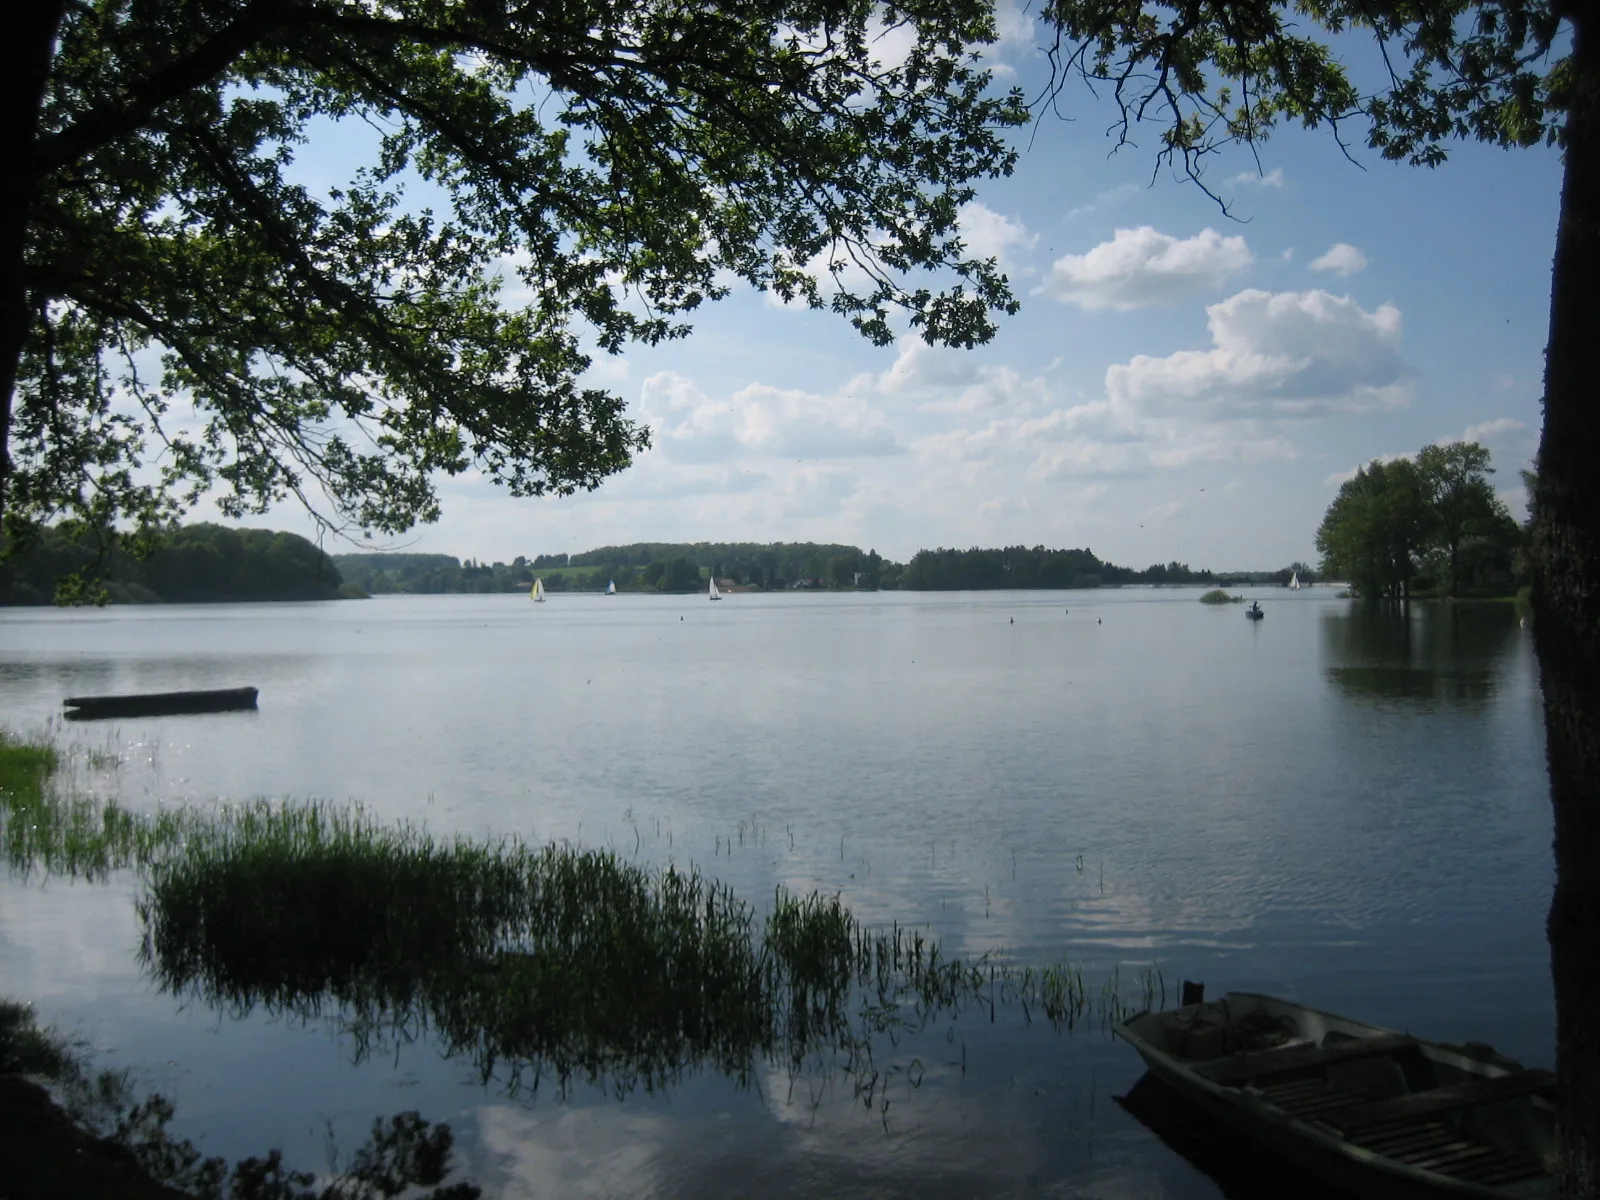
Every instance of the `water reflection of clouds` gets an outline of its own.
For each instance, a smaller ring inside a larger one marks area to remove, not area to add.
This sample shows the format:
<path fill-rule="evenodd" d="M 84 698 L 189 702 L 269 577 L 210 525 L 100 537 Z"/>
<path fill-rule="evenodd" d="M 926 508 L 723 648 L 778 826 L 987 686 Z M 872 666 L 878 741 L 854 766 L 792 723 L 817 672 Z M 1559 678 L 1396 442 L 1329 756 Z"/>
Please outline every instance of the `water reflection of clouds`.
<path fill-rule="evenodd" d="M 1258 630 L 1196 605 L 1192 593 L 1134 591 L 1050 596 L 739 597 L 727 603 L 561 597 L 532 614 L 525 597 L 403 598 L 357 605 L 176 614 L 146 610 L 22 621 L 0 613 L 0 723 L 34 727 L 80 684 L 74 672 L 208 661 L 219 685 L 271 682 L 249 729 L 216 718 L 121 727 L 123 800 L 260 794 L 361 798 L 386 817 L 416 817 L 439 833 L 570 837 L 585 846 L 607 845 L 648 862 L 694 861 L 761 907 L 775 885 L 840 893 L 866 924 L 926 927 L 962 955 L 1000 947 L 1014 963 L 1084 961 L 1092 992 L 1105 965 L 1156 960 L 1169 976 L 1297 994 L 1314 1004 L 1435 1032 L 1534 1042 L 1551 1024 L 1542 920 L 1550 889 L 1549 823 L 1534 669 L 1509 608 L 1463 621 L 1356 627 L 1347 605 L 1309 593 L 1278 603 Z M 984 1157 L 980 1135 L 1041 1166 L 1013 1190 L 1095 1196 L 1182 1195 L 1144 1135 L 1104 1121 L 1092 1160 L 1061 1147 L 1038 1124 L 1082 1122 L 1082 1071 L 1096 1063 L 1101 1104 L 1131 1055 L 1078 1032 L 1060 1037 L 1036 1024 L 1027 1041 L 968 1056 L 971 1072 L 1058 1069 L 1009 1109 L 1010 1081 L 953 1083 L 941 1057 L 905 1115 L 952 1105 L 974 1136 L 935 1114 L 897 1143 L 839 1081 L 802 1154 L 786 1149 L 777 1115 L 726 1101 L 711 1115 L 680 1088 L 667 1106 L 630 1100 L 533 1134 L 519 1178 L 543 1179 L 563 1153 L 622 1195 L 761 1194 L 820 1194 L 855 1177 L 921 1197 L 917 1154 Z M 86 1012 L 98 995 L 139 989 L 125 918 L 104 921 L 89 889 L 53 883 L 24 900 L 2 895 L 0 966 L 10 985 Z M 293 1040 L 257 1021 L 195 1053 L 209 1084 L 174 1096 L 216 1110 L 208 1135 L 259 1153 L 261 1135 L 226 1087 Z M 305 1129 L 320 1104 L 343 1105 L 358 1128 L 383 1106 L 377 1065 L 327 1074 L 314 1097 L 302 1095 L 309 1051 L 281 1081 L 259 1082 L 260 1104 Z M 1379 695 L 1329 670 L 1384 668 L 1467 681 L 1453 692 Z M 213 1022 L 208 1011 L 171 1016 L 164 997 L 147 1005 L 180 1060 L 189 1044 L 179 1025 Z M 431 1081 L 403 1102 L 444 1118 L 463 1102 L 459 1086 Z M 488 1103 L 501 1116 L 489 1138 L 515 1149 L 525 1110 Z M 987 1104 L 1029 1130 L 1011 1140 L 984 1116 Z M 755 819 L 766 835 L 739 845 L 737 822 Z M 1005 1193 L 1004 1182 L 972 1181 L 969 1193 Z M 323 1053 L 337 1064 L 349 1047 L 329 1037 Z M 503 1194 L 564 1194 L 518 1182 Z M 407 1063 L 432 1062 L 432 1045 L 406 1052 Z"/>
<path fill-rule="evenodd" d="M 1122 1146 L 1141 1137 L 1109 1102 L 1108 1089 L 1126 1086 L 1138 1072 L 1118 1057 L 1097 1072 L 1096 1055 L 1113 1053 L 1103 1039 L 1092 1048 L 1082 1037 L 1071 1048 L 1049 1029 L 1013 1030 L 1001 1037 L 974 1027 L 969 1071 L 962 1073 L 958 1048 L 936 1029 L 899 1047 L 887 1085 L 880 1081 L 867 1104 L 847 1077 L 802 1078 L 795 1086 L 782 1066 L 769 1067 L 755 1095 L 727 1101 L 717 1112 L 633 1111 L 612 1105 L 537 1111 L 507 1105 L 478 1108 L 473 1165 L 490 1195 L 765 1197 L 915 1197 L 919 1200 L 1028 1193 L 1099 1196 L 1184 1195 L 1183 1190 L 1150 1189 L 1152 1170 Z M 908 1063 L 928 1063 L 913 1088 Z"/>

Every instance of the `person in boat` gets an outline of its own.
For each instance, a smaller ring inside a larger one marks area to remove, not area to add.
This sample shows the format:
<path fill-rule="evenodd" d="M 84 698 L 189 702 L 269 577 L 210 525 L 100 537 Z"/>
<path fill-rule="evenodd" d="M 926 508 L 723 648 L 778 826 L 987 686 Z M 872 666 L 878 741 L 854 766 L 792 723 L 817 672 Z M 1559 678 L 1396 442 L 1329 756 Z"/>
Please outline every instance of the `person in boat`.
<path fill-rule="evenodd" d="M 1259 601 L 1252 601 L 1250 611 L 1253 613 L 1260 613 Z"/>

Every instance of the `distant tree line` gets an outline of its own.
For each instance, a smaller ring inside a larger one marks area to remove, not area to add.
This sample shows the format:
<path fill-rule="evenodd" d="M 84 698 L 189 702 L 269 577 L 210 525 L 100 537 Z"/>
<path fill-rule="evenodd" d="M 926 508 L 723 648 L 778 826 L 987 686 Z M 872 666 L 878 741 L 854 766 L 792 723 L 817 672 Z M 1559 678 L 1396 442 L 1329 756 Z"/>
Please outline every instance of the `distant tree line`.
<path fill-rule="evenodd" d="M 172 527 L 131 537 L 99 537 L 70 525 L 42 528 L 28 545 L 13 550 L 0 561 L 0 604 L 47 604 L 59 598 L 108 600 L 123 603 L 329 600 L 340 597 L 344 581 L 333 560 L 305 538 L 291 533 L 200 524 Z M 77 582 L 93 580 L 90 594 L 58 596 L 61 581 Z M 345 587 L 342 594 L 359 594 Z"/>
<path fill-rule="evenodd" d="M 638 543 L 620 546 L 608 546 L 568 556 L 570 566 L 590 568 L 617 581 L 617 586 L 654 586 L 650 580 L 663 575 L 673 560 L 683 559 L 700 573 L 698 577 L 732 581 L 736 585 L 768 589 L 792 587 L 880 587 L 885 561 L 875 550 L 861 551 L 859 547 L 839 544 L 795 543 L 706 543 L 684 544 Z"/>
<path fill-rule="evenodd" d="M 495 561 L 492 565 L 448 555 L 431 553 L 345 554 L 333 556 L 343 578 L 371 595 L 401 593 L 421 594 L 486 593 L 528 590 L 533 574 L 531 565 L 520 555 L 510 564 Z"/>
<path fill-rule="evenodd" d="M 1493 473 L 1489 451 L 1475 442 L 1425 446 L 1415 458 L 1371 462 L 1344 483 L 1327 511 L 1315 538 L 1326 574 L 1347 580 L 1361 596 L 1405 598 L 1425 590 L 1452 597 L 1471 590 L 1508 589 L 1522 582 L 1524 533 L 1496 496 L 1487 476 Z"/>
<path fill-rule="evenodd" d="M 329 556 L 298 535 L 200 524 L 166 529 L 144 539 L 154 549 L 140 557 L 137 538 L 91 538 L 63 527 L 45 530 L 32 547 L 0 564 L 0 603 L 47 603 L 56 597 L 57 581 L 74 573 L 106 581 L 106 598 L 116 602 L 325 599 L 340 595 L 490 593 L 526 592 L 538 577 L 548 592 L 602 591 L 613 582 L 619 592 L 690 592 L 704 588 L 709 577 L 734 587 L 757 589 L 976 590 L 1011 588 L 1077 588 L 1131 584 L 1286 583 L 1297 569 L 1302 582 L 1313 582 L 1311 569 L 1298 563 L 1279 571 L 1219 574 L 1175 561 L 1135 570 L 1102 561 L 1089 550 L 1024 547 L 923 550 L 904 565 L 886 560 L 874 550 L 832 543 L 642 543 L 606 547 L 575 554 L 542 554 L 491 563 L 434 553 L 366 553 Z"/>
<path fill-rule="evenodd" d="M 1187 564 L 1175 561 L 1137 570 L 1102 561 L 1087 548 L 1054 550 L 1041 547 L 1012 546 L 1003 548 L 937 549 L 920 551 L 907 563 L 897 582 L 902 590 L 1072 589 L 1128 584 L 1205 584 L 1218 580 L 1211 570 L 1192 570 Z"/>
<path fill-rule="evenodd" d="M 343 577 L 370 593 L 451 593 L 526 591 L 537 576 L 549 592 L 602 591 L 613 582 L 619 591 L 686 592 L 701 589 L 710 577 L 739 586 L 767 589 L 893 586 L 896 568 L 872 550 L 837 544 L 795 543 L 640 543 L 607 547 L 574 554 L 544 554 L 488 564 L 437 554 L 356 554 L 335 556 Z"/>

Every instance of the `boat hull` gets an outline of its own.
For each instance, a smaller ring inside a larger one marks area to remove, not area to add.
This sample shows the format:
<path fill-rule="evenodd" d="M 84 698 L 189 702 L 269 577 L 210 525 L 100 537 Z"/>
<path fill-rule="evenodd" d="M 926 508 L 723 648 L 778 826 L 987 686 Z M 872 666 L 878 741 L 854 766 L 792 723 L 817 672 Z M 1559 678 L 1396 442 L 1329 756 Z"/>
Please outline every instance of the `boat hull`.
<path fill-rule="evenodd" d="M 1481 1184 L 1417 1168 L 1360 1146 L 1337 1129 L 1337 1108 L 1324 1117 L 1301 1121 L 1284 1110 L 1242 1079 L 1233 1087 L 1204 1078 L 1196 1063 L 1155 1044 L 1147 1027 L 1151 1021 L 1208 1007 L 1198 1004 L 1159 1014 L 1139 1014 L 1116 1026 L 1116 1033 L 1135 1047 L 1152 1075 L 1198 1111 L 1342 1191 L 1376 1200 L 1416 1200 L 1420 1197 L 1456 1197 L 1466 1200 L 1540 1200 L 1554 1196 L 1553 1179 L 1547 1174 L 1504 1184 Z M 1516 1065 L 1495 1056 L 1492 1062 L 1469 1057 L 1453 1049 L 1413 1039 L 1389 1030 L 1250 993 L 1233 993 L 1224 1002 L 1264 1002 L 1294 1014 L 1307 1032 L 1306 1042 L 1291 1042 L 1281 1050 L 1286 1055 L 1304 1046 L 1316 1055 L 1318 1043 L 1348 1046 L 1402 1043 L 1405 1051 L 1420 1055 L 1463 1078 L 1489 1079 L 1511 1074 Z M 1280 1073 L 1292 1079 L 1318 1070 L 1315 1063 Z M 1209 1061 L 1228 1063 L 1227 1055 Z"/>
<path fill-rule="evenodd" d="M 179 715 L 257 709 L 258 690 L 253 687 L 239 688 L 109 696 L 68 697 L 63 703 L 66 708 L 65 719 L 75 721 L 165 715 Z"/>

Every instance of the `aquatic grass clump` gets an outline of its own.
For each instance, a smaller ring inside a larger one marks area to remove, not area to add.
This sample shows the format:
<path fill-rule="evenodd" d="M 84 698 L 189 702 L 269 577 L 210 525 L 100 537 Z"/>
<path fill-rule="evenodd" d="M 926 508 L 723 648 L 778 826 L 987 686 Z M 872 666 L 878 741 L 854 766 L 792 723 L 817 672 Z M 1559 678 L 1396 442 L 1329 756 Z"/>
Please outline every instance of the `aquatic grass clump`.
<path fill-rule="evenodd" d="M 1245 598 L 1241 595 L 1230 595 L 1225 589 L 1213 589 L 1201 595 L 1198 600 L 1203 604 L 1220 605 L 1232 603 L 1242 603 Z"/>
<path fill-rule="evenodd" d="M 751 910 L 728 887 L 691 869 L 654 871 L 622 860 L 613 853 L 553 845 L 535 851 L 517 846 L 525 907 L 509 930 L 507 946 L 451 976 L 428 994 L 431 1020 L 453 1050 L 469 1050 L 486 1078 L 498 1064 L 506 1067 L 514 1088 L 549 1073 L 563 1089 L 574 1076 L 621 1092 L 662 1087 L 691 1066 L 708 1066 L 743 1080 L 770 1039 L 770 1011 L 760 975 Z"/>
<path fill-rule="evenodd" d="M 150 888 L 137 909 L 145 926 L 144 957 L 178 979 L 205 974 L 215 997 L 239 1004 L 261 1000 L 276 1008 L 296 996 L 323 992 L 334 980 L 361 973 L 410 978 L 435 955 L 429 947 L 447 947 L 453 956 L 472 958 L 490 955 L 519 911 L 516 864 L 488 847 L 461 842 L 441 846 L 411 826 L 380 826 L 360 808 L 316 804 L 285 807 L 257 801 L 192 829 L 180 852 L 150 862 Z"/>
<path fill-rule="evenodd" d="M 46 782 L 59 766 L 59 754 L 52 745 L 24 741 L 0 729 L 0 806 L 7 808 L 35 803 L 42 799 Z"/>
<path fill-rule="evenodd" d="M 1068 1030 L 1096 1012 L 1105 1021 L 1127 1012 L 1115 975 L 1093 1000 L 1077 965 L 1015 966 L 987 953 L 973 960 L 947 954 L 937 939 L 896 922 L 885 931 L 865 928 L 838 895 L 777 893 L 762 920 L 725 885 L 690 868 L 647 868 L 604 850 L 434 837 L 416 825 L 380 823 L 358 805 L 251 803 L 206 810 L 184 807 L 140 815 L 111 802 L 61 795 L 50 779 L 59 760 L 50 747 L 7 742 L 0 828 L 12 868 L 100 877 L 122 866 L 143 871 L 141 960 L 161 987 L 240 1014 L 255 1007 L 304 1020 L 333 1015 L 361 1056 L 428 1036 L 515 1091 L 551 1080 L 564 1091 L 575 1078 L 621 1093 L 665 1087 L 686 1073 L 710 1068 L 746 1084 L 759 1060 L 786 1060 L 792 1068 L 837 1066 L 867 1085 L 875 1041 L 979 1005 L 993 1019 L 1004 1004 Z"/>
<path fill-rule="evenodd" d="M 64 792 L 59 776 L 66 760 L 51 743 L 20 740 L 0 730 L 0 841 L 10 870 L 23 877 L 35 871 L 101 880 L 114 870 L 145 866 L 182 846 L 187 839 L 213 823 L 210 817 L 194 809 L 164 809 L 153 815 L 135 813 L 115 802 Z M 84 753 L 90 765 L 106 761 L 107 752 L 92 749 Z"/>
<path fill-rule="evenodd" d="M 550 1082 L 564 1093 L 575 1079 L 617 1093 L 664 1088 L 688 1073 L 709 1068 L 747 1085 L 759 1061 L 787 1061 L 791 1068 L 838 1066 L 861 1082 L 871 1071 L 874 1040 L 982 1005 L 992 1021 L 1001 1005 L 1019 1004 L 1029 1021 L 1037 1011 L 1055 1027 L 1070 1029 L 1094 1012 L 1107 1021 L 1126 1014 L 1116 975 L 1092 998 L 1078 966 L 1016 967 L 986 955 L 972 960 L 946 954 L 938 940 L 895 923 L 888 931 L 865 928 L 837 895 L 777 893 L 763 921 L 725 885 L 690 869 L 642 867 L 605 850 L 435 839 L 415 827 L 378 825 L 357 808 L 261 806 L 238 808 L 152 865 L 140 909 L 145 964 L 163 988 L 241 1013 L 255 1006 L 305 1020 L 334 1014 L 361 1056 L 430 1036 L 475 1064 L 484 1082 L 499 1076 L 513 1092 Z"/>
<path fill-rule="evenodd" d="M 837 894 L 825 897 L 815 892 L 800 898 L 780 888 L 775 892 L 773 908 L 766 918 L 764 944 L 775 970 L 795 988 L 818 991 L 839 990 L 852 978 L 858 955 L 859 924 Z"/>
<path fill-rule="evenodd" d="M 761 981 L 751 911 L 725 886 L 691 871 L 650 871 L 603 851 L 436 841 L 418 829 L 378 827 L 359 815 L 319 807 L 255 813 L 191 843 L 181 855 L 155 865 L 139 912 L 145 927 L 143 957 L 163 987 L 243 1011 L 254 1004 L 307 1019 L 334 1008 L 361 1047 L 433 1029 L 453 1052 L 468 1052 L 487 1076 L 500 1064 L 535 1063 L 565 1084 L 573 1075 L 626 1088 L 656 1086 L 698 1061 L 738 1075 L 748 1070 L 754 1050 L 770 1042 L 770 1011 Z"/>

